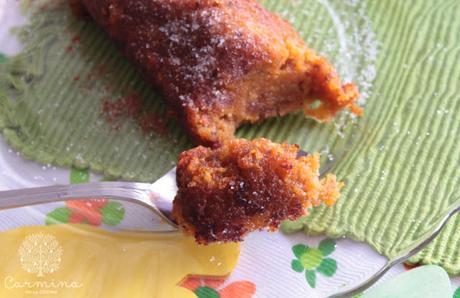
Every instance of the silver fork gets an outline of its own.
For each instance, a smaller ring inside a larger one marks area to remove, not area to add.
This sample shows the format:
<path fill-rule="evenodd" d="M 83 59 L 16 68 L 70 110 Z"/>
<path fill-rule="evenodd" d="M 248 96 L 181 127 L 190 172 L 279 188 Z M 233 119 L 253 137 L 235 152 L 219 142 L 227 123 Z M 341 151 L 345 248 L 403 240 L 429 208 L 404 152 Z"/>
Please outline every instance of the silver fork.
<path fill-rule="evenodd" d="M 116 182 L 99 182 L 83 184 L 49 186 L 45 187 L 30 188 L 4 191 L 0 191 L 0 210 L 62 201 L 84 199 L 102 197 L 133 203 L 147 208 L 159 216 L 174 229 L 178 229 L 177 225 L 171 215 L 172 209 L 172 203 L 177 192 L 176 179 L 176 168 L 174 168 L 154 183 Z"/>
<path fill-rule="evenodd" d="M 0 191 L 0 210 L 70 200 L 87 199 L 90 197 L 97 197 L 112 198 L 118 200 L 137 204 L 147 208 L 159 216 L 176 231 L 178 229 L 177 225 L 171 216 L 173 200 L 177 191 L 176 180 L 176 169 L 174 168 L 158 180 L 154 184 L 144 183 L 120 182 L 101 182 L 84 184 L 68 185 L 63 185 L 4 191 Z M 439 234 L 450 218 L 460 210 L 460 202 L 456 202 L 449 207 L 447 212 L 438 217 L 433 223 L 418 240 L 401 249 L 397 257 L 391 259 L 377 272 L 365 281 L 351 289 L 330 296 L 330 298 L 343 297 L 351 297 L 364 291 L 374 284 L 389 270 L 394 266 L 405 261 L 419 252 L 424 248 Z"/>
<path fill-rule="evenodd" d="M 436 218 L 432 223 L 422 234 L 417 240 L 400 249 L 396 257 L 389 259 L 385 265 L 378 271 L 376 273 L 360 284 L 348 290 L 329 296 L 329 298 L 348 297 L 352 297 L 361 293 L 373 285 L 390 270 L 394 266 L 403 262 L 420 252 L 438 236 L 451 217 L 460 211 L 460 200 L 457 200 L 456 202 L 450 205 L 446 211 Z"/>

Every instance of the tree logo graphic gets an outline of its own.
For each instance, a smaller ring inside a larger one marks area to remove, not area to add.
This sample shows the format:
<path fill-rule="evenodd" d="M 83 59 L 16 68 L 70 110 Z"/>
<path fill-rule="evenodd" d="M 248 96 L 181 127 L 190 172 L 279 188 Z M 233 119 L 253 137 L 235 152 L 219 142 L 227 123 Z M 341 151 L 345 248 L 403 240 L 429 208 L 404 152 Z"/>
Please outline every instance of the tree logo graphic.
<path fill-rule="evenodd" d="M 52 235 L 43 233 L 39 233 L 30 235 L 25 238 L 19 249 L 19 255 L 22 268 L 29 273 L 37 274 L 38 277 L 42 277 L 47 274 L 56 272 L 59 268 L 61 261 L 63 250 L 58 240 Z"/>

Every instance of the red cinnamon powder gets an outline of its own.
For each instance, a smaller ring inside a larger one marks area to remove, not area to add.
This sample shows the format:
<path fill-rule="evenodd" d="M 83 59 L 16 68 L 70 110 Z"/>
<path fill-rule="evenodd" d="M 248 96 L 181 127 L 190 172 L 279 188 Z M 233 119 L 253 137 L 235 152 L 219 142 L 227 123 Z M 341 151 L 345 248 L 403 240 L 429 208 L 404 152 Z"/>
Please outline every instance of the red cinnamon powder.
<path fill-rule="evenodd" d="M 137 93 L 133 92 L 115 102 L 106 97 L 102 99 L 101 109 L 105 119 L 114 130 L 120 129 L 122 122 L 128 118 L 135 120 L 139 125 L 143 133 L 147 134 L 153 132 L 164 136 L 167 132 L 163 120 L 156 112 L 143 112 L 143 102 L 140 96 Z"/>
<path fill-rule="evenodd" d="M 73 52 L 74 48 L 81 42 L 81 38 L 78 34 L 74 34 L 71 39 L 70 42 L 70 43 L 65 49 L 66 52 L 69 53 Z"/>
<path fill-rule="evenodd" d="M 155 112 L 148 112 L 148 113 L 142 116 L 139 120 L 139 124 L 141 128 L 144 133 L 149 133 L 153 131 L 161 135 L 166 135 L 166 129 L 164 125 L 163 119 Z"/>
<path fill-rule="evenodd" d="M 122 117 L 135 117 L 139 115 L 142 106 L 142 102 L 138 94 L 132 93 L 116 101 L 113 101 L 108 98 L 103 98 L 102 103 L 102 111 L 107 121 L 112 124 L 118 121 Z"/>

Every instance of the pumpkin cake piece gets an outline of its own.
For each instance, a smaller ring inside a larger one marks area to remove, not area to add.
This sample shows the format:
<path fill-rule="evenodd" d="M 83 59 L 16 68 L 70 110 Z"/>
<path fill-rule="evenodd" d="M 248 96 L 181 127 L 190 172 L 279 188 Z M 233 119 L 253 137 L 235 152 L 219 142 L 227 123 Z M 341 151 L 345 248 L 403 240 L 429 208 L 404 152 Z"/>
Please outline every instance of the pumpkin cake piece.
<path fill-rule="evenodd" d="M 362 111 L 355 103 L 359 92 L 354 84 L 343 85 L 334 69 L 328 61 L 314 53 L 304 42 L 292 26 L 275 14 L 271 13 L 254 0 L 69 0 L 74 11 L 80 15 L 86 10 L 98 24 L 104 28 L 128 58 L 132 60 L 143 73 L 147 81 L 161 90 L 166 100 L 195 142 L 204 145 L 217 146 L 233 136 L 236 128 L 245 123 L 254 123 L 270 117 L 281 115 L 303 108 L 306 114 L 321 121 L 331 120 L 340 110 L 349 109 L 357 115 Z M 321 103 L 312 107 L 317 100 Z"/>
<path fill-rule="evenodd" d="M 178 192 L 173 204 L 173 216 L 185 233 L 194 235 L 197 242 L 202 243 L 241 241 L 248 232 L 266 228 L 275 231 L 282 220 L 294 220 L 306 214 L 308 208 L 323 203 L 330 206 L 338 199 L 341 186 L 334 175 L 329 175 L 322 179 L 319 178 L 319 154 L 310 155 L 300 154 L 299 147 L 295 145 L 273 143 L 266 139 L 250 141 L 235 138 L 217 149 L 198 147 L 182 153 L 177 166 L 177 176 Z"/>

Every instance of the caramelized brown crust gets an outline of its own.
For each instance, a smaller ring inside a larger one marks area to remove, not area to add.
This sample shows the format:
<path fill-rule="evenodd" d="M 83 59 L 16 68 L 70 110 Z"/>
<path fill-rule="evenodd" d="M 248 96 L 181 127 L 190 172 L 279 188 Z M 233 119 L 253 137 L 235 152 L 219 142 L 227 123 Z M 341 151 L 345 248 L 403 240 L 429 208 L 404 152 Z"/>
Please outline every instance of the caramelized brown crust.
<path fill-rule="evenodd" d="M 82 13 L 78 1 L 118 44 L 125 54 L 138 65 L 149 82 L 160 88 L 169 104 L 174 108 L 183 124 L 196 143 L 207 145 L 217 145 L 232 137 L 236 128 L 243 123 L 252 123 L 274 116 L 281 115 L 303 108 L 306 114 L 322 121 L 330 120 L 340 110 L 347 108 L 358 114 L 362 111 L 354 104 L 359 94 L 353 84 L 342 85 L 332 66 L 323 58 L 318 56 L 306 46 L 292 26 L 276 15 L 269 12 L 253 0 L 70 0 L 80 15 Z M 311 110 L 308 106 L 318 98 L 323 104 Z"/>
<path fill-rule="evenodd" d="M 177 181 L 179 189 L 174 202 L 173 215 L 184 231 L 195 236 L 197 242 L 204 244 L 215 242 L 240 241 L 249 232 L 267 227 L 271 230 L 275 230 L 281 221 L 288 219 L 294 220 L 305 214 L 307 208 L 324 203 L 331 206 L 338 198 L 341 185 L 332 174 L 321 180 L 319 176 L 319 155 L 298 156 L 299 146 L 284 144 L 276 144 L 264 139 L 249 141 L 241 139 L 234 139 L 218 149 L 199 147 L 185 152 L 180 155 L 177 167 Z"/>

